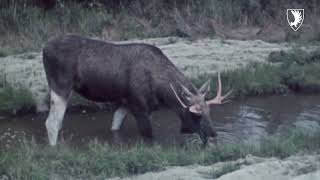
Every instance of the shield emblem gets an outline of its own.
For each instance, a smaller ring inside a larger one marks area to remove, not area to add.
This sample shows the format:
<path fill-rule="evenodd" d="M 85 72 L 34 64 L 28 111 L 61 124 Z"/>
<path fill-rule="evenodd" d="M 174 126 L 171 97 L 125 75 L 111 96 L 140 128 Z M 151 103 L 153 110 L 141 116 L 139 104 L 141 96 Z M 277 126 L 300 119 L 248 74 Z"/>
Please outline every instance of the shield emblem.
<path fill-rule="evenodd" d="M 289 24 L 290 27 L 295 31 L 297 31 L 301 26 L 303 22 L 304 18 L 304 9 L 287 9 L 287 20 Z"/>

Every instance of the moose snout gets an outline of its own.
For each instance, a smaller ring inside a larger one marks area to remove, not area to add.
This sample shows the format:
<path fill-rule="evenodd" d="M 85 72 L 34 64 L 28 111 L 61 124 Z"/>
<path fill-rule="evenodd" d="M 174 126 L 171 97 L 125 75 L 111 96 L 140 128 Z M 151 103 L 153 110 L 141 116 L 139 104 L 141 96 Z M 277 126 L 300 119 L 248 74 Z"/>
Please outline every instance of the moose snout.
<path fill-rule="evenodd" d="M 208 136 L 213 137 L 213 138 L 218 136 L 217 135 L 217 134 L 215 130 L 211 130 Z"/>
<path fill-rule="evenodd" d="M 206 143 L 207 145 L 208 138 L 211 137 L 216 137 L 217 135 L 217 134 L 210 122 L 210 120 L 204 119 L 203 119 L 200 124 L 199 134 L 200 138 L 205 146 Z"/>

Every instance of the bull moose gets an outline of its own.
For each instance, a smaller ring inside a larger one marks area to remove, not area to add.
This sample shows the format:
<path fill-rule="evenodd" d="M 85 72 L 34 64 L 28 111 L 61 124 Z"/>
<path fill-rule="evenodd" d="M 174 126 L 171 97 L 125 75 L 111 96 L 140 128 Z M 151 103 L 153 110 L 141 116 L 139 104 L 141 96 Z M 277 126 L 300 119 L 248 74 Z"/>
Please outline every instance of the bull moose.
<path fill-rule="evenodd" d="M 115 112 L 113 120 L 112 130 L 117 131 L 120 127 L 123 120 L 128 112 L 132 113 L 136 120 L 138 129 L 143 137 L 152 138 L 152 129 L 150 121 L 150 117 L 151 113 L 160 107 L 165 106 L 175 111 L 181 119 L 181 133 L 198 133 L 203 143 L 206 144 L 209 137 L 215 137 L 216 133 L 213 129 L 209 112 L 209 105 L 221 104 L 231 92 L 230 90 L 225 96 L 221 95 L 221 85 L 220 74 L 218 77 L 218 89 L 216 97 L 214 99 L 206 101 L 205 98 L 210 89 L 210 81 L 206 81 L 201 88 L 197 89 L 187 77 L 164 55 L 160 49 L 154 46 L 142 43 L 119 44 L 115 44 L 99 40 L 90 39 L 75 35 L 65 35 L 49 41 L 45 46 L 43 50 L 43 61 L 50 92 L 51 99 L 50 104 L 50 111 L 45 124 L 47 131 L 50 145 L 56 145 L 59 130 L 61 129 L 63 119 L 69 97 L 72 91 L 76 92 L 87 99 L 98 102 L 113 102 L 121 105 Z"/>

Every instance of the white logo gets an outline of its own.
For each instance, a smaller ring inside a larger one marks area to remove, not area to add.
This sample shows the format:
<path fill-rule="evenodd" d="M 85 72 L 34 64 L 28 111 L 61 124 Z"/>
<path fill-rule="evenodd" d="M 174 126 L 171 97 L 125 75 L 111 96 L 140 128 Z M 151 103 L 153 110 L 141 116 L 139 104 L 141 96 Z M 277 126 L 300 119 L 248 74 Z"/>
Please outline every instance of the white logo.
<path fill-rule="evenodd" d="M 295 31 L 297 31 L 301 26 L 303 22 L 304 18 L 304 9 L 287 9 L 287 20 L 291 28 Z"/>

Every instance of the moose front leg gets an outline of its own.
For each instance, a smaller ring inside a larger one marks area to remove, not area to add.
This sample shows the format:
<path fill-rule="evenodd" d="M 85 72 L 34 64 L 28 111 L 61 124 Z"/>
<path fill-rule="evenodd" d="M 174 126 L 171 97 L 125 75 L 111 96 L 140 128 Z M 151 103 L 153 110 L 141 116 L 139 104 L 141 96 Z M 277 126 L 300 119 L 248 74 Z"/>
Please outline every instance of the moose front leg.
<path fill-rule="evenodd" d="M 122 105 L 115 111 L 113 118 L 111 130 L 114 131 L 118 131 L 120 128 L 129 111 L 128 110 L 127 108 Z"/>
<path fill-rule="evenodd" d="M 129 112 L 129 111 L 125 106 L 121 105 L 122 106 L 118 107 L 114 113 L 112 124 L 111 130 L 113 135 L 113 138 L 116 144 L 117 143 L 122 144 L 123 140 L 119 131 L 121 126 L 122 126 L 124 120 Z"/>
<path fill-rule="evenodd" d="M 152 128 L 150 120 L 150 113 L 142 112 L 144 113 L 133 113 L 137 122 L 137 126 L 139 131 L 142 136 L 146 138 L 151 139 L 153 138 Z"/>

